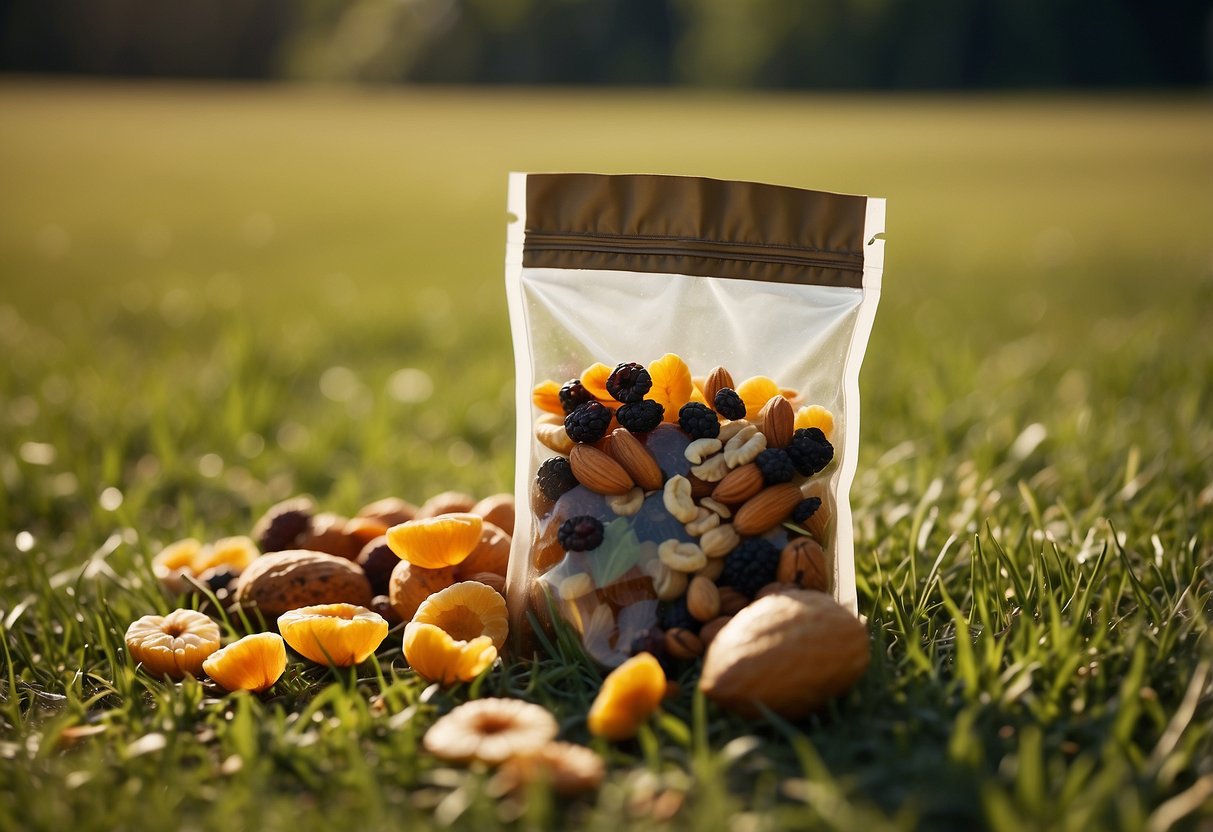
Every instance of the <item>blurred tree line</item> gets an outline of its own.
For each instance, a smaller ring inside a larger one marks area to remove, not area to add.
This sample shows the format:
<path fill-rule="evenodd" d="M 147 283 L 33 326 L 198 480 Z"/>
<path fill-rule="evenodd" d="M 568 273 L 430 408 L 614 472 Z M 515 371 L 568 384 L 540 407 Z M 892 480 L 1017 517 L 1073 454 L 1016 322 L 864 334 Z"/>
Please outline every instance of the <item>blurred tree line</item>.
<path fill-rule="evenodd" d="M 0 0 L 0 71 L 215 78 L 289 78 L 378 82 L 408 81 L 535 84 L 676 84 L 776 88 L 888 88 L 1112 87 L 1208 85 L 1213 61 L 1213 0 Z"/>

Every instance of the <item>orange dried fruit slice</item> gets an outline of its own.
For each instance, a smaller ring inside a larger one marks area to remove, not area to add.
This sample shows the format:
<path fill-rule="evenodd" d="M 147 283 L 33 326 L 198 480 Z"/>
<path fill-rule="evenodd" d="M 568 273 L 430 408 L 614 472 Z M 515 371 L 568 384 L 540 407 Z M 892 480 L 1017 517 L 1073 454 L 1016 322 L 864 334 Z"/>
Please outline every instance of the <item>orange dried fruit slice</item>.
<path fill-rule="evenodd" d="M 197 611 L 178 609 L 166 616 L 146 615 L 131 624 L 124 635 L 129 655 L 151 675 L 176 679 L 198 675 L 206 658 L 220 648 L 220 635 L 218 625 L 207 616 Z"/>
<path fill-rule="evenodd" d="M 746 407 L 746 418 L 752 421 L 756 419 L 765 404 L 773 397 L 781 394 L 780 389 L 775 381 L 765 376 L 754 376 L 742 382 L 738 386 L 736 391 L 743 401 Z"/>
<path fill-rule="evenodd" d="M 648 365 L 648 370 L 652 379 L 652 387 L 645 397 L 660 403 L 664 408 L 664 421 L 669 422 L 677 422 L 679 409 L 691 399 L 694 387 L 689 367 L 677 354 L 668 353 Z"/>
<path fill-rule="evenodd" d="M 447 632 L 432 624 L 413 621 L 406 625 L 403 643 L 403 652 L 411 668 L 426 680 L 446 686 L 462 681 L 469 682 L 473 680 L 496 660 L 497 650 L 489 636 L 482 636 L 467 640 L 455 639 Z"/>
<path fill-rule="evenodd" d="M 362 662 L 376 650 L 386 636 L 389 628 L 386 619 L 365 607 L 343 603 L 308 606 L 289 611 L 278 618 L 279 632 L 292 649 L 316 663 L 341 667 L 353 666 Z"/>
<path fill-rule="evenodd" d="M 823 407 L 815 405 L 800 408 L 797 412 L 794 424 L 795 430 L 818 427 L 829 441 L 831 438 L 834 427 L 834 416 L 830 411 Z"/>
<path fill-rule="evenodd" d="M 640 726 L 659 706 L 666 693 L 667 683 L 664 672 L 655 657 L 645 651 L 624 662 L 607 676 L 595 699 L 588 716 L 588 726 L 592 734 L 614 740 L 628 739 L 636 735 Z"/>
<path fill-rule="evenodd" d="M 202 668 L 215 682 L 228 691 L 248 691 L 260 693 L 272 687 L 285 671 L 287 660 L 284 639 L 276 633 L 256 633 L 244 637 L 210 655 L 203 663 Z"/>
<path fill-rule="evenodd" d="M 532 400 L 534 405 L 541 410 L 558 415 L 564 416 L 564 410 L 559 397 L 560 384 L 552 380 L 545 380 L 532 389 Z"/>
<path fill-rule="evenodd" d="M 386 537 L 389 548 L 400 558 L 422 568 L 437 569 L 460 564 L 478 546 L 483 526 L 483 520 L 480 516 L 469 513 L 453 513 L 409 521 L 392 527 L 388 531 Z"/>
<path fill-rule="evenodd" d="M 502 595 L 488 585 L 475 581 L 462 581 L 454 584 L 432 595 L 421 604 L 413 618 L 413 622 L 433 625 L 444 631 L 457 641 L 469 641 L 484 636 L 488 637 L 499 651 L 504 644 L 509 630 L 506 603 Z"/>
<path fill-rule="evenodd" d="M 603 363 L 599 362 L 592 365 L 583 372 L 580 378 L 583 386 L 597 399 L 603 402 L 610 403 L 613 407 L 618 405 L 607 389 L 606 382 L 614 370 Z"/>
<path fill-rule="evenodd" d="M 194 575 L 201 576 L 210 570 L 225 566 L 237 575 L 250 565 L 260 554 L 253 540 L 246 536 L 234 536 L 220 539 L 198 553 L 193 562 Z"/>
<path fill-rule="evenodd" d="M 195 538 L 186 538 L 168 545 L 155 556 L 152 563 L 153 572 L 158 581 L 171 593 L 186 592 L 191 588 L 185 577 L 195 577 L 194 566 L 195 561 L 205 554 L 208 548 Z"/>

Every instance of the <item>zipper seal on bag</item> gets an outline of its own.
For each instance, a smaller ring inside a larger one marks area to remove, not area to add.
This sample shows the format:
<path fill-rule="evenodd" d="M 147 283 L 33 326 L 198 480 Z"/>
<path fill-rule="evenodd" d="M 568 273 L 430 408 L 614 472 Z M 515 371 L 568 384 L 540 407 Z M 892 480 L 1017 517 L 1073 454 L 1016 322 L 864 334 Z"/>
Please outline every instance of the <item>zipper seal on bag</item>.
<path fill-rule="evenodd" d="M 527 231 L 525 250 L 531 252 L 557 252 L 564 251 L 609 254 L 625 254 L 653 257 L 663 256 L 708 258 L 735 261 L 822 268 L 863 273 L 863 255 L 856 253 L 800 250 L 785 246 L 744 244 L 701 239 L 641 237 L 536 231 Z"/>

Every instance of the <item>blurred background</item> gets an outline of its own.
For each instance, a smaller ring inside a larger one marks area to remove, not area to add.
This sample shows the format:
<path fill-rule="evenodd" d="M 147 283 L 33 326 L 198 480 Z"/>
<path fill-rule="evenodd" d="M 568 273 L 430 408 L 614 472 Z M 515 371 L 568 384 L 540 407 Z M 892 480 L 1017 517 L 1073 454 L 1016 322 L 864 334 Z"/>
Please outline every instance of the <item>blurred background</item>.
<path fill-rule="evenodd" d="M 806 89 L 953 89 L 1196 86 L 1209 84 L 1213 21 L 1208 0 L 215 0 L 187 3 L 158 0 L 8 0 L 0 17 L 0 70 L 182 78 L 301 79 L 334 81 L 544 84 L 678 85 Z"/>

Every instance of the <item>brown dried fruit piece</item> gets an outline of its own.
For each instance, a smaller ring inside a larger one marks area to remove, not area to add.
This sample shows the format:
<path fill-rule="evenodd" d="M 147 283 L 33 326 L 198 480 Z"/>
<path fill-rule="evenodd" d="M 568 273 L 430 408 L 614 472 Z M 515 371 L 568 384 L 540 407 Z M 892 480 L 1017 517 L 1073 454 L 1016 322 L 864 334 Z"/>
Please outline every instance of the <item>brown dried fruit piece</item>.
<path fill-rule="evenodd" d="M 414 504 L 397 497 L 387 497 L 368 504 L 357 512 L 356 517 L 366 518 L 378 521 L 389 527 L 414 519 L 418 509 Z"/>
<path fill-rule="evenodd" d="M 507 570 L 511 546 L 511 538 L 509 534 L 486 519 L 482 524 L 479 541 L 471 552 L 456 568 L 457 580 L 464 580 L 476 573 L 490 572 L 503 577 Z"/>
<path fill-rule="evenodd" d="M 366 542 L 346 533 L 347 518 L 330 512 L 316 514 L 312 521 L 310 529 L 297 540 L 296 548 L 311 551 L 322 552 L 349 560 L 355 560 Z"/>
<path fill-rule="evenodd" d="M 758 599 L 740 612 L 717 633 L 706 653 L 699 688 L 718 705 L 749 718 L 760 717 L 760 704 L 789 719 L 806 715 L 850 689 L 866 670 L 869 660 L 869 638 L 866 626 L 826 594 L 809 590 L 791 590 Z"/>
<path fill-rule="evenodd" d="M 366 606 L 372 598 L 372 591 L 368 580 L 360 567 L 346 559 L 319 552 L 303 550 L 290 550 L 262 556 L 240 575 L 235 584 L 234 598 L 242 607 L 257 610 L 269 621 L 292 609 L 319 604 L 344 603 Z"/>
<path fill-rule="evenodd" d="M 469 494 L 457 491 L 447 491 L 433 496 L 424 502 L 417 511 L 413 519 L 422 519 L 429 518 L 444 514 L 469 512 L 476 505 L 477 500 Z"/>
<path fill-rule="evenodd" d="M 486 521 L 499 528 L 509 535 L 513 534 L 516 510 L 514 494 L 510 493 L 499 493 L 482 499 L 471 508 L 470 513 L 479 515 Z"/>
<path fill-rule="evenodd" d="M 390 602 L 404 622 L 411 620 L 419 607 L 430 595 L 448 587 L 455 582 L 455 568 L 429 569 L 415 566 L 401 559 L 392 572 L 389 589 Z"/>
<path fill-rule="evenodd" d="M 297 548 L 297 542 L 310 528 L 316 506 L 310 497 L 300 496 L 276 504 L 268 509 L 255 525 L 251 535 L 262 553 L 275 552 Z"/>

